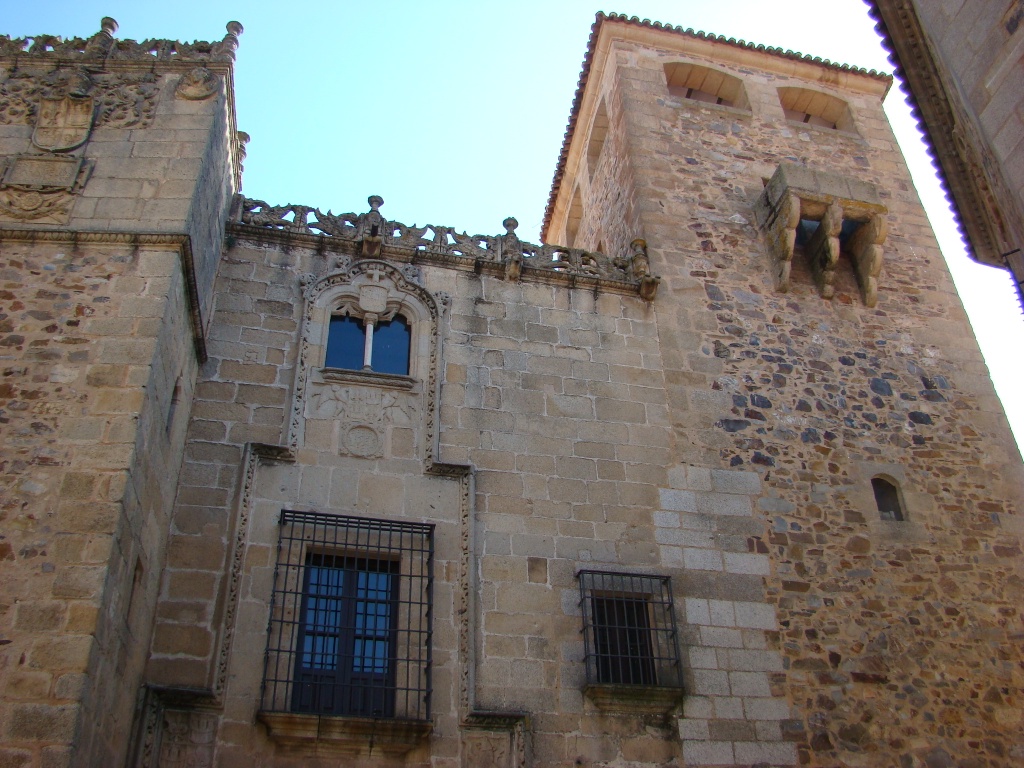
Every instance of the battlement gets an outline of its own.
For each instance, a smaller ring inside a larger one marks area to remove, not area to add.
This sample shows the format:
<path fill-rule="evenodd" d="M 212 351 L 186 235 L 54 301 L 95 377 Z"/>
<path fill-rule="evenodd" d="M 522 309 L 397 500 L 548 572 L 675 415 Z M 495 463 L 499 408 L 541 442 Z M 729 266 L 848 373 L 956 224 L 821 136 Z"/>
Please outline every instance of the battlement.
<path fill-rule="evenodd" d="M 21 64 L 28 61 L 67 62 L 102 62 L 105 67 L 114 64 L 143 62 L 162 65 L 231 64 L 235 59 L 235 52 L 238 46 L 238 37 L 244 29 L 238 21 L 230 21 L 226 26 L 227 34 L 218 42 L 197 41 L 189 43 L 164 39 L 152 39 L 139 42 L 129 39 L 119 40 L 113 37 L 119 26 L 113 18 L 105 17 L 100 22 L 100 31 L 88 38 L 72 38 L 64 39 L 59 36 L 42 34 L 18 39 L 0 34 L 0 60 L 14 58 Z"/>
<path fill-rule="evenodd" d="M 501 222 L 506 231 L 503 235 L 469 235 L 450 227 L 430 224 L 419 226 L 386 220 L 378 211 L 384 200 L 377 195 L 367 198 L 372 210 L 365 213 L 335 214 L 304 205 L 273 206 L 263 201 L 237 197 L 232 234 L 279 242 L 287 246 L 302 245 L 319 249 L 327 248 L 375 258 L 383 252 L 401 261 L 426 262 L 470 271 L 502 274 L 509 280 L 536 280 L 622 293 L 638 293 L 647 301 L 654 299 L 661 278 L 651 275 L 645 240 L 638 238 L 633 240 L 628 251 L 615 257 L 597 251 L 547 244 L 537 245 L 520 240 L 515 231 L 519 222 L 512 216 Z"/>

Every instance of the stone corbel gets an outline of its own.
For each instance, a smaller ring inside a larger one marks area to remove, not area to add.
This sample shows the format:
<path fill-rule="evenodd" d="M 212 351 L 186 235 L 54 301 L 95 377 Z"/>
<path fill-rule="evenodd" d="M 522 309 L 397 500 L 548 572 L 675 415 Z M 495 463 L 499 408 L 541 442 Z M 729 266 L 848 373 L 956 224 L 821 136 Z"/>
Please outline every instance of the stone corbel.
<path fill-rule="evenodd" d="M 887 235 L 887 225 L 885 217 L 880 215 L 873 215 L 869 220 L 861 225 L 851 238 L 849 246 L 854 262 L 855 273 L 860 287 L 864 304 L 869 307 L 875 307 L 878 299 L 878 276 L 882 267 L 883 251 L 882 247 Z"/>
<path fill-rule="evenodd" d="M 833 297 L 835 290 L 834 286 L 835 272 L 840 253 L 840 243 L 839 238 L 843 222 L 843 209 L 838 203 L 834 202 L 827 207 L 818 227 L 810 238 L 805 251 L 821 297 L 829 299 Z"/>
<path fill-rule="evenodd" d="M 865 306 L 872 307 L 877 303 L 878 281 L 887 229 L 885 218 L 887 212 L 874 185 L 861 180 L 790 163 L 781 163 L 755 204 L 755 213 L 773 259 L 773 274 L 776 290 L 784 293 L 790 289 L 791 265 L 796 242 L 796 235 L 802 219 L 821 222 L 803 249 L 822 298 L 833 298 L 835 291 L 834 282 L 841 249 L 849 254 Z M 844 220 L 859 225 L 846 243 L 840 243 Z"/>
<path fill-rule="evenodd" d="M 787 193 L 782 195 L 769 220 L 767 231 L 769 245 L 774 256 L 774 274 L 776 290 L 785 294 L 789 290 L 792 261 L 796 237 L 796 231 L 800 221 L 800 200 L 795 194 Z"/>

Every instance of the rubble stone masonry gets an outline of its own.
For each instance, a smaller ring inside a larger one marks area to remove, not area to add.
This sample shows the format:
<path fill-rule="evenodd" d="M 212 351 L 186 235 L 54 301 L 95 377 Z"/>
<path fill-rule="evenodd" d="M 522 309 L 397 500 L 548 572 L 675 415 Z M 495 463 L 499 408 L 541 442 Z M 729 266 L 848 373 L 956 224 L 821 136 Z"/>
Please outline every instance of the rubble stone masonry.
<path fill-rule="evenodd" d="M 546 219 L 546 246 L 520 242 L 510 217 L 496 236 L 388 222 L 375 195 L 365 213 L 339 214 L 236 197 L 242 141 L 234 133 L 230 76 L 237 24 L 219 44 L 113 40 L 110 19 L 96 37 L 34 51 L 24 40 L 0 42 L 0 335 L 0 766 L 267 767 L 821 766 L 995 768 L 1022 762 L 1023 467 L 955 291 L 880 106 L 890 77 L 649 23 L 598 16 Z M 408 371 L 328 362 L 331 319 L 347 317 L 368 342 L 355 352 L 381 360 L 372 335 L 400 315 L 408 323 Z M 350 641 L 388 649 L 387 674 L 371 652 L 330 653 L 341 619 L 374 603 L 396 605 L 381 635 L 353 620 Z M 398 585 L 387 600 L 311 577 L 327 561 Z M 374 698 L 331 708 L 365 684 L 315 681 L 376 673 Z M 139 118 L 129 127 L 109 103 L 130 90 Z M 601 668 L 632 653 L 638 681 Z M 402 547 L 404 524 L 430 544 L 414 557 Z M 893 489 L 899 512 L 878 506 L 873 480 Z M 625 606 L 621 627 L 593 615 L 603 605 Z M 413 595 L 412 563 L 425 563 L 422 592 Z M 376 545 L 354 520 L 388 532 Z M 83 98 L 96 99 L 84 138 Z M 72 64 L 92 61 L 87 83 Z M 613 587 L 585 586 L 596 572 Z"/>

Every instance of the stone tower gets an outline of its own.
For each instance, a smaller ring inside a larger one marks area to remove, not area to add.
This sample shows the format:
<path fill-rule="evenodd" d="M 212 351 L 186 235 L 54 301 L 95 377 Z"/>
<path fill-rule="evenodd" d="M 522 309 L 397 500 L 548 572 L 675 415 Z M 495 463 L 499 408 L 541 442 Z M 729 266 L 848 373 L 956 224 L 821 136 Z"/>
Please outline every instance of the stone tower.
<path fill-rule="evenodd" d="M 15 765 L 122 765 L 143 677 L 192 395 L 199 366 L 206 358 L 205 335 L 222 248 L 223 224 L 240 172 L 230 76 L 240 26 L 230 24 L 227 36 L 217 44 L 115 40 L 116 23 L 107 17 L 98 33 L 86 40 L 39 36 L 31 40 L 0 38 L 0 313 L 2 444 L 0 448 L 0 730 L 0 763 Z"/>
<path fill-rule="evenodd" d="M 545 237 L 586 247 L 619 246 L 635 231 L 646 237 L 652 271 L 662 276 L 658 299 L 652 304 L 672 439 L 669 481 L 655 520 L 662 557 L 681 558 L 691 680 L 681 731 L 685 764 L 747 764 L 761 759 L 742 742 L 770 732 L 740 704 L 744 639 L 728 609 L 716 618 L 714 609 L 744 594 L 771 607 L 777 624 L 764 637 L 775 658 L 759 686 L 786 701 L 777 726 L 809 765 L 1009 765 L 1021 761 L 1021 462 L 967 321 L 881 107 L 890 77 L 620 16 L 596 23 L 547 210 Z M 750 506 L 716 508 L 706 495 L 727 471 L 751 471 Z M 729 562 L 764 557 L 763 583 L 741 582 Z"/>
<path fill-rule="evenodd" d="M 2 568 L 0 756 L 16 765 L 239 766 L 817 766 L 1011 765 L 1021 758 L 1021 461 L 881 107 L 890 77 L 626 17 L 597 16 L 546 216 L 544 246 L 521 241 L 511 216 L 489 235 L 390 221 L 378 195 L 363 213 L 331 214 L 311 205 L 274 205 L 236 195 L 241 147 L 233 128 L 231 63 L 238 27 L 218 44 L 114 41 L 110 22 L 90 41 L 3 41 L 4 156 L 2 241 L 6 404 Z"/>

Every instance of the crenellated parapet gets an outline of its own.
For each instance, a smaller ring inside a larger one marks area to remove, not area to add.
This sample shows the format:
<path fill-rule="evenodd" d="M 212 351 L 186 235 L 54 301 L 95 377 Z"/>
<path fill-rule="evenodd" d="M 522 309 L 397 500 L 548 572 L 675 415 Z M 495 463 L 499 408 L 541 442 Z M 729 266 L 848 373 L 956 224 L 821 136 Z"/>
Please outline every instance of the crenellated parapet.
<path fill-rule="evenodd" d="M 530 280 L 565 283 L 577 287 L 590 287 L 622 293 L 637 293 L 648 302 L 655 298 L 660 278 L 651 274 L 645 241 L 638 238 L 631 243 L 629 251 L 616 257 L 586 249 L 547 244 L 538 245 L 521 240 L 515 233 L 519 221 L 511 217 L 503 221 L 504 235 L 466 234 L 451 227 L 430 224 L 419 226 L 388 220 L 379 211 L 384 199 L 375 195 L 368 198 L 370 210 L 364 213 L 333 214 L 314 207 L 293 204 L 274 206 L 256 199 L 238 197 L 233 227 L 236 234 L 247 234 L 322 249 L 327 247 L 368 257 L 390 256 L 400 261 L 432 262 L 451 267 L 498 274 L 511 281 Z"/>
<path fill-rule="evenodd" d="M 63 38 L 53 35 L 39 35 L 21 38 L 0 35 L 0 58 L 16 58 L 20 60 L 81 61 L 110 63 L 118 61 L 160 63 L 182 62 L 191 65 L 234 61 L 242 25 L 234 21 L 227 23 L 227 33 L 222 40 L 215 42 L 194 41 L 190 43 L 161 39 L 153 39 L 140 42 L 128 39 L 118 40 L 113 36 L 118 27 L 117 22 L 108 16 L 101 19 L 101 29 L 89 38 Z"/>

